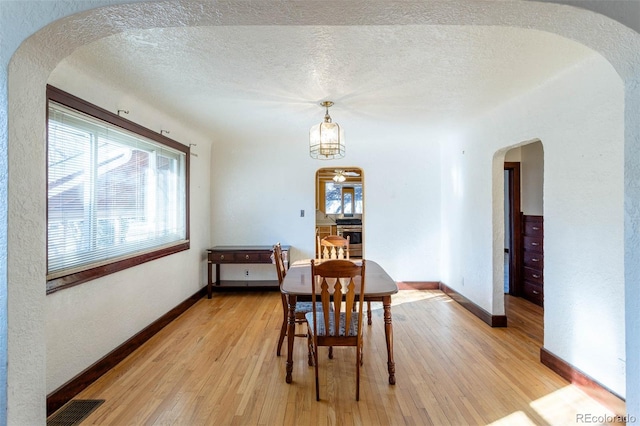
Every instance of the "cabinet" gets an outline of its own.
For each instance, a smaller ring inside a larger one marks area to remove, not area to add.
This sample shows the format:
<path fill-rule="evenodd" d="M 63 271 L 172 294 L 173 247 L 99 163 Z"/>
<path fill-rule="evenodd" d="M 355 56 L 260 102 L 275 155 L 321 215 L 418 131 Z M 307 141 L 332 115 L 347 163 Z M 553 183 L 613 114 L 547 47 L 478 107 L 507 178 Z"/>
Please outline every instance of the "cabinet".
<path fill-rule="evenodd" d="M 522 280 L 523 280 L 522 293 L 522 297 L 536 304 L 543 306 L 544 292 L 544 274 L 543 229 L 543 216 L 523 215 L 523 245 L 523 257 Z"/>
<path fill-rule="evenodd" d="M 278 289 L 279 285 L 278 280 L 226 280 L 222 281 L 220 278 L 220 268 L 222 264 L 268 264 L 272 263 L 273 246 L 216 246 L 208 250 L 208 274 L 207 295 L 210 300 L 213 290 L 230 290 L 249 289 L 253 290 Z M 288 257 L 290 246 L 282 246 L 282 250 L 285 261 L 285 266 L 288 266 Z M 213 279 L 213 267 L 215 264 L 215 282 Z"/>
<path fill-rule="evenodd" d="M 317 233 L 320 238 L 321 239 L 327 236 L 332 235 L 337 235 L 337 226 L 335 225 L 317 225 Z"/>

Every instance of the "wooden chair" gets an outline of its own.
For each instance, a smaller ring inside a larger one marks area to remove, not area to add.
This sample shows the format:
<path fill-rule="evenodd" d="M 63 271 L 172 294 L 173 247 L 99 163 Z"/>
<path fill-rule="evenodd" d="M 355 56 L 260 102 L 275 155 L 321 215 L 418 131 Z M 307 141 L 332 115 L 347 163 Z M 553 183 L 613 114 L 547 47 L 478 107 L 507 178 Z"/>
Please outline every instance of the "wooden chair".
<path fill-rule="evenodd" d="M 345 238 L 337 235 L 330 235 L 321 239 L 317 235 L 317 250 L 319 259 L 349 259 L 350 257 L 349 249 L 350 239 L 349 237 Z"/>
<path fill-rule="evenodd" d="M 349 248 L 350 242 L 350 237 L 345 238 L 337 235 L 330 235 L 321 239 L 317 235 L 317 251 L 319 255 L 318 259 L 350 259 L 350 252 Z M 367 319 L 368 325 L 372 325 L 372 319 L 371 302 L 367 301 Z"/>
<path fill-rule="evenodd" d="M 281 287 L 287 272 L 282 253 L 281 244 L 277 243 L 273 248 L 273 252 L 274 262 L 276 266 L 276 270 L 280 287 Z M 287 296 L 281 292 L 281 298 L 283 310 L 283 318 L 277 348 L 277 356 L 281 356 L 281 350 L 284 339 L 287 334 L 288 324 L 288 303 Z M 306 325 L 306 321 L 305 314 L 312 310 L 311 302 L 297 301 L 295 313 L 295 321 L 296 325 Z M 307 337 L 307 333 L 301 333 L 294 335 L 297 337 Z M 312 365 L 312 361 L 309 356 L 309 365 Z"/>
<path fill-rule="evenodd" d="M 363 361 L 362 312 L 364 297 L 358 297 L 364 294 L 365 284 L 365 260 L 359 265 L 347 260 L 330 260 L 317 264 L 312 259 L 311 263 L 312 275 L 312 311 L 306 314 L 306 318 L 308 325 L 308 347 L 315 369 L 316 398 L 319 402 L 318 357 L 318 346 L 352 346 L 356 348 L 356 400 L 359 401 L 360 378 L 360 367 Z M 356 277 L 360 278 L 358 287 Z M 317 296 L 321 302 L 316 304 Z M 358 309 L 354 309 L 357 302 Z"/>

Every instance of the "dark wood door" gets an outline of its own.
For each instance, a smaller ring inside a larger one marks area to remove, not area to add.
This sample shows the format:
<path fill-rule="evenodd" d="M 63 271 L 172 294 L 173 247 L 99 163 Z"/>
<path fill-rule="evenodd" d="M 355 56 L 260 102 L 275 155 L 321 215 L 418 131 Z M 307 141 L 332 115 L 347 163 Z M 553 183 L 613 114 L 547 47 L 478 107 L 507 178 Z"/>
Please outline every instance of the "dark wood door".
<path fill-rule="evenodd" d="M 508 247 L 505 247 L 505 251 L 508 255 L 508 279 L 509 283 L 508 290 L 509 295 L 520 296 L 523 294 L 523 286 L 521 277 L 522 261 L 521 210 L 520 162 L 504 162 L 504 170 L 508 172 L 505 184 L 507 187 L 507 200 L 508 206 L 505 216 L 505 224 L 509 231 L 509 240 Z"/>

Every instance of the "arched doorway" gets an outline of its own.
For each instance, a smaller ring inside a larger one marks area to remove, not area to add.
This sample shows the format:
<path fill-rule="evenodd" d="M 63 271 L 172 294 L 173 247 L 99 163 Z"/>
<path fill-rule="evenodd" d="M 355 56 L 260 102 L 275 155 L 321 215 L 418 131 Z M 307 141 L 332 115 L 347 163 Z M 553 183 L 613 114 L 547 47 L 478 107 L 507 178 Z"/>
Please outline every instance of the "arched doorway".
<path fill-rule="evenodd" d="M 323 238 L 330 235 L 337 235 L 350 240 L 350 258 L 362 258 L 364 249 L 364 177 L 363 170 L 357 167 L 330 167 L 318 169 L 316 173 L 315 185 L 316 203 L 316 234 L 314 238 Z M 315 257 L 320 257 L 318 252 Z"/>

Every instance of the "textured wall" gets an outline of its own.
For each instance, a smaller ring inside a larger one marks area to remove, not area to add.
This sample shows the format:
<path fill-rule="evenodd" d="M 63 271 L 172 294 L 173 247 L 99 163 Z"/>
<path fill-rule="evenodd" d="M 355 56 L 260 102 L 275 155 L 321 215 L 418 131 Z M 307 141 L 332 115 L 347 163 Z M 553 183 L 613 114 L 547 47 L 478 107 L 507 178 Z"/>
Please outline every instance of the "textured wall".
<path fill-rule="evenodd" d="M 522 213 L 529 215 L 543 215 L 543 199 L 544 195 L 543 190 L 544 180 L 543 176 L 544 168 L 544 152 L 543 145 L 539 142 L 523 145 L 521 149 L 522 161 L 521 167 Z"/>
<path fill-rule="evenodd" d="M 61 63 L 51 74 L 48 83 L 111 111 L 122 109 L 129 111 L 126 118 L 155 131 L 162 129 L 170 131 L 169 137 L 185 145 L 196 144 L 192 149 L 198 156 L 191 156 L 190 171 L 190 245 L 191 249 L 68 289 L 54 293 L 46 297 L 45 317 L 47 394 L 53 391 L 126 340 L 196 292 L 206 284 L 206 264 L 202 261 L 205 251 L 210 245 L 209 233 L 210 221 L 210 140 L 164 113 L 141 102 L 115 87 L 110 87 Z M 94 90 L 97 85 L 102 90 Z"/>
<path fill-rule="evenodd" d="M 502 157 L 491 155 L 497 151 L 504 153 L 509 146 L 540 138 L 544 147 L 544 180 L 545 256 L 545 348 L 588 374 L 620 395 L 625 395 L 624 361 L 625 357 L 624 274 L 623 172 L 624 136 L 622 123 L 624 118 L 623 87 L 619 77 L 602 57 L 593 59 L 524 96 L 487 114 L 462 131 L 457 138 L 443 145 L 443 228 L 449 231 L 445 259 L 450 259 L 451 267 L 443 271 L 443 281 L 490 312 L 503 313 L 502 268 Z M 522 159 L 524 164 L 527 146 L 522 146 Z M 501 195 L 491 203 L 490 193 Z M 492 161 L 498 172 L 492 175 Z M 447 170 L 456 170 L 450 178 Z"/>

